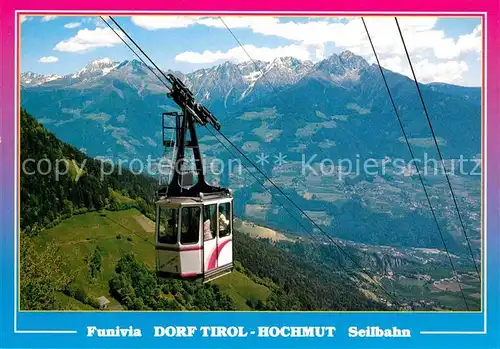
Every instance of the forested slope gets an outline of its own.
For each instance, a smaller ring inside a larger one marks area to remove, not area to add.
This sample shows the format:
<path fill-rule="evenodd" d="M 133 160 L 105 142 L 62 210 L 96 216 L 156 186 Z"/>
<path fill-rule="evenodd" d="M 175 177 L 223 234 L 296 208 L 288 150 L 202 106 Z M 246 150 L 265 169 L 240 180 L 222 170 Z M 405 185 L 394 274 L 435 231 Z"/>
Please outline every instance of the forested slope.
<path fill-rule="evenodd" d="M 117 202 L 113 201 L 112 191 L 119 191 L 137 201 L 136 206 L 145 211 L 145 206 L 153 201 L 157 182 L 152 178 L 144 176 L 136 176 L 126 169 L 110 171 L 110 165 L 91 158 L 67 143 L 62 142 L 58 139 L 23 109 L 21 109 L 21 189 L 20 194 L 21 214 L 20 221 L 22 230 L 33 229 L 35 225 L 46 226 L 51 223 L 58 222 L 60 218 L 68 217 L 76 212 L 82 213 L 88 210 L 98 210 L 105 207 L 118 208 Z M 56 170 L 59 165 L 59 173 L 67 173 L 57 176 Z M 102 175 L 101 167 L 108 175 Z"/>
<path fill-rule="evenodd" d="M 273 310 L 385 310 L 383 305 L 368 298 L 361 293 L 353 278 L 350 278 L 346 271 L 355 271 L 354 267 L 345 269 L 338 265 L 335 269 L 329 268 L 313 260 L 286 251 L 272 245 L 269 241 L 253 238 L 245 234 L 236 232 L 234 236 L 235 246 L 235 257 L 250 273 L 269 280 L 280 286 L 280 289 L 271 296 L 266 303 L 261 305 L 262 309 Z"/>

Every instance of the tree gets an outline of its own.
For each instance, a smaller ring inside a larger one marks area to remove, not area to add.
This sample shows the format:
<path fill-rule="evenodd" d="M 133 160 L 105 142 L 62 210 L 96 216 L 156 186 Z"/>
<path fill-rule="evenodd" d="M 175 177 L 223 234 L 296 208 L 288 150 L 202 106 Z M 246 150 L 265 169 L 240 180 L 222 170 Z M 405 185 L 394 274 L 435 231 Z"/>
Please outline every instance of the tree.
<path fill-rule="evenodd" d="M 69 215 L 70 217 L 73 213 L 73 203 L 70 201 L 65 199 L 63 202 L 63 211 L 62 211 L 64 215 Z"/>
<path fill-rule="evenodd" d="M 137 207 L 141 210 L 153 212 L 154 199 L 157 186 L 155 179 L 149 176 L 135 175 L 127 170 L 109 172 L 111 165 L 102 163 L 98 160 L 90 158 L 72 146 L 62 142 L 54 135 L 46 130 L 43 126 L 23 109 L 21 109 L 21 162 L 26 164 L 21 172 L 20 208 L 21 212 L 21 229 L 29 233 L 38 231 L 29 228 L 38 224 L 43 228 L 57 223 L 61 219 L 73 214 L 77 214 L 92 210 L 98 210 L 104 208 L 108 203 L 111 210 L 118 210 L 124 208 L 124 204 L 120 203 L 111 193 L 118 192 L 126 195 L 130 194 L 131 199 L 138 200 L 126 208 Z M 44 158 L 53 164 L 62 159 L 70 160 L 73 164 L 66 175 L 62 175 L 57 179 L 52 175 L 42 175 L 37 169 L 37 163 Z M 85 163 L 83 174 L 75 181 L 75 164 L 79 165 Z M 109 175 L 101 178 L 103 165 Z M 25 162 L 28 158 L 35 161 Z"/>
<path fill-rule="evenodd" d="M 147 203 L 144 199 L 139 197 L 139 198 L 136 199 L 137 204 L 138 208 L 141 213 L 146 214 L 148 213 L 149 207 Z"/>
<path fill-rule="evenodd" d="M 20 238 L 21 248 L 20 260 L 21 264 L 20 275 L 20 308 L 23 310 L 51 310 L 60 308 L 56 298 L 56 292 L 61 291 L 70 280 L 69 276 L 63 271 L 63 267 L 60 255 L 54 245 L 48 245 L 42 248 L 37 248 L 32 238 L 24 235 Z"/>
<path fill-rule="evenodd" d="M 89 268 L 90 276 L 93 280 L 101 271 L 102 267 L 102 260 L 101 251 L 99 247 L 97 246 L 89 259 Z"/>
<path fill-rule="evenodd" d="M 158 279 L 153 271 L 149 269 L 146 265 L 136 260 L 132 254 L 128 254 L 120 259 L 115 270 L 117 274 L 109 281 L 110 291 L 114 298 L 131 310 L 151 309 L 158 310 L 179 310 L 183 309 L 204 310 L 231 310 L 235 308 L 230 297 L 220 291 L 220 289 L 211 285 L 200 282 L 184 282 L 179 280 L 165 279 Z"/>

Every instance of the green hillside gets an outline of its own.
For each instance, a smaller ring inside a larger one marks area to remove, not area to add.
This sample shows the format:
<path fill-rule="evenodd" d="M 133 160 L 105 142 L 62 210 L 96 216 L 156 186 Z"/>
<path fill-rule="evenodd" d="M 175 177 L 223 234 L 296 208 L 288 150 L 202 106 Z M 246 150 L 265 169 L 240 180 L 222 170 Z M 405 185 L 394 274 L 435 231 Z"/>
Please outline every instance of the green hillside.
<path fill-rule="evenodd" d="M 252 310 L 251 304 L 255 304 L 258 302 L 265 302 L 271 294 L 269 288 L 252 280 L 250 277 L 239 271 L 236 270 L 231 273 L 213 281 L 213 283 L 218 285 L 222 291 L 230 296 L 238 310 Z"/>
<path fill-rule="evenodd" d="M 64 270 L 69 274 L 74 275 L 74 285 L 80 287 L 89 295 L 95 298 L 104 296 L 110 300 L 112 305 L 120 305 L 110 294 L 108 284 L 115 271 L 116 265 L 122 256 L 128 253 L 134 253 L 140 261 L 152 268 L 154 264 L 154 238 L 153 229 L 147 229 L 147 223 L 153 228 L 155 224 L 135 209 L 128 210 L 113 212 L 109 211 L 97 212 L 91 212 L 69 218 L 52 228 L 43 231 L 34 238 L 40 249 L 46 248 L 47 244 L 52 244 L 58 247 L 59 253 L 67 258 Z M 102 270 L 95 278 L 90 277 L 88 260 L 97 247 L 100 249 Z"/>
<path fill-rule="evenodd" d="M 154 223 L 135 209 L 113 212 L 114 211 L 91 212 L 69 218 L 52 228 L 43 231 L 33 239 L 39 251 L 46 249 L 48 245 L 57 246 L 58 252 L 65 260 L 63 271 L 74 278 L 72 283 L 73 287 L 83 290 L 92 300 L 104 295 L 111 302 L 109 306 L 113 309 L 121 308 L 120 302 L 114 298 L 110 291 L 109 282 L 115 274 L 115 268 L 121 258 L 126 254 L 133 253 L 138 261 L 143 262 L 148 268 L 153 269 L 155 256 L 154 245 Z M 219 286 L 222 292 L 230 296 L 234 303 L 236 310 L 252 310 L 247 304 L 247 300 L 258 301 L 265 301 L 270 293 L 268 288 L 253 281 L 245 275 L 237 271 L 213 282 Z M 62 305 L 68 308 L 87 310 L 94 308 L 60 292 L 58 298 Z M 96 277 L 91 277 L 89 270 L 89 261 L 96 248 L 99 248 L 101 257 L 101 270 Z"/>

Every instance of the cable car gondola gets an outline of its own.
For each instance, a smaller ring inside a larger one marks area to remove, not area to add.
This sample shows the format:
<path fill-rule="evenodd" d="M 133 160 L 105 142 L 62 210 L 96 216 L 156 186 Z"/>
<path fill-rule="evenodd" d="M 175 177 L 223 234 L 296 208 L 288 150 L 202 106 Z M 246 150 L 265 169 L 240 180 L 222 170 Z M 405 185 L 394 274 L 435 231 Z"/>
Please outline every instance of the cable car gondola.
<path fill-rule="evenodd" d="M 232 242 L 233 216 L 233 198 L 230 190 L 207 184 L 204 177 L 202 159 L 195 128 L 196 124 L 205 125 L 209 123 L 218 130 L 220 125 L 213 115 L 204 107 L 195 102 L 192 92 L 179 80 L 169 73 L 169 78 L 172 83 L 172 88 L 169 96 L 181 107 L 181 112 L 162 113 L 163 147 L 177 147 L 176 160 L 170 183 L 158 189 L 156 205 L 156 265 L 157 273 L 160 277 L 201 278 L 206 282 L 230 273 L 233 267 L 233 246 Z M 184 171 L 186 147 L 192 149 L 195 162 L 197 184 L 192 184 L 192 173 Z M 165 139 L 165 129 L 175 129 L 175 141 Z M 165 118 L 175 118 L 175 127 L 166 127 Z"/>

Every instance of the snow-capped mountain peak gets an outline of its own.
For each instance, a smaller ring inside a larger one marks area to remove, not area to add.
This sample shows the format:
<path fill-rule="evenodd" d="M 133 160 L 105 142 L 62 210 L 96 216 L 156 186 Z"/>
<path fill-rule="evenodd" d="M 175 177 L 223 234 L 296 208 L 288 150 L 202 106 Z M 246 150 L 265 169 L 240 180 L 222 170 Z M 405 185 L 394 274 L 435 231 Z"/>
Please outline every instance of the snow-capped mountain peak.
<path fill-rule="evenodd" d="M 89 62 L 85 67 L 75 74 L 72 75 L 72 78 L 86 78 L 93 77 L 97 75 L 105 75 L 118 66 L 121 63 L 108 58 L 104 58 Z"/>
<path fill-rule="evenodd" d="M 347 87 L 359 80 L 361 70 L 368 66 L 366 60 L 349 51 L 333 55 L 315 64 L 310 61 L 303 61 L 294 57 L 286 56 L 280 57 L 270 61 L 251 60 L 239 63 L 227 61 L 215 66 L 197 70 L 191 73 L 185 74 L 169 71 L 177 76 L 204 102 L 221 98 L 225 105 L 238 102 L 243 99 L 256 98 L 294 84 L 304 78 L 327 80 L 333 83 Z M 63 76 L 36 74 L 31 72 L 23 73 L 21 81 L 24 86 L 41 85 L 50 82 L 51 86 L 79 88 L 84 84 L 97 82 L 102 78 L 104 84 L 112 80 L 120 80 L 125 82 L 142 93 L 146 89 L 158 91 L 163 91 L 163 87 L 156 79 L 145 64 L 135 59 L 118 62 L 107 57 L 89 62 L 84 68 L 75 73 Z"/>
<path fill-rule="evenodd" d="M 308 61 L 301 61 L 298 59 L 294 57 L 288 56 L 283 56 L 285 57 L 280 57 L 274 60 L 274 61 L 276 65 L 285 67 L 290 68 L 294 67 L 299 66 L 307 62 Z"/>
<path fill-rule="evenodd" d="M 104 65 L 109 65 L 115 62 L 111 59 L 106 57 L 107 58 L 104 58 L 92 61 L 92 62 L 89 63 L 92 65 L 97 65 L 95 66 Z"/>
<path fill-rule="evenodd" d="M 359 69 L 364 68 L 369 66 L 368 62 L 362 57 L 354 54 L 354 53 L 348 50 L 346 50 L 339 55 L 339 57 L 344 66 L 351 69 Z"/>
<path fill-rule="evenodd" d="M 328 80 L 336 84 L 339 84 L 344 86 L 348 86 L 359 79 L 361 70 L 369 66 L 368 62 L 362 57 L 356 55 L 350 51 L 345 51 L 339 54 L 334 54 L 327 58 L 317 63 L 314 67 L 313 73 L 310 75 Z"/>
<path fill-rule="evenodd" d="M 49 75 L 33 73 L 34 72 L 26 72 L 21 74 L 21 80 L 20 78 L 21 85 L 26 86 L 34 86 L 39 85 L 55 80 L 62 78 L 62 76 L 55 74 L 49 74 Z"/>

